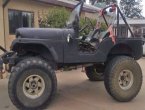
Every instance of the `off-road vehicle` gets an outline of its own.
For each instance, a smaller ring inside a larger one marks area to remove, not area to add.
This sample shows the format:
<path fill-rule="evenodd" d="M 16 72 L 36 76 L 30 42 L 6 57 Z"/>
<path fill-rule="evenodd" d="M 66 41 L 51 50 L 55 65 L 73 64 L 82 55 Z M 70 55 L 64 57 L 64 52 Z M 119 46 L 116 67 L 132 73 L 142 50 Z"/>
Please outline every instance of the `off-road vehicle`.
<path fill-rule="evenodd" d="M 44 109 L 51 101 L 54 97 L 56 93 L 57 87 L 57 80 L 55 70 L 59 70 L 65 67 L 70 68 L 84 66 L 86 74 L 91 81 L 103 80 L 107 91 L 112 97 L 118 101 L 122 102 L 126 102 L 131 100 L 137 95 L 140 90 L 142 83 L 142 73 L 141 69 L 139 65 L 136 61 L 142 57 L 143 50 L 142 46 L 143 42 L 141 38 L 136 38 L 127 23 L 125 18 L 121 12 L 118 6 L 114 4 L 106 7 L 100 11 L 100 15 L 104 18 L 105 23 L 108 28 L 106 31 L 102 31 L 100 27 L 99 21 L 95 29 L 90 20 L 87 20 L 87 24 L 80 30 L 79 24 L 79 20 L 82 8 L 84 4 L 84 0 L 81 0 L 75 7 L 70 16 L 70 18 L 66 24 L 67 24 L 66 28 L 62 29 L 50 28 L 21 28 L 17 30 L 16 35 L 16 39 L 12 43 L 10 48 L 11 50 L 10 52 L 6 51 L 2 46 L 1 49 L 5 52 L 1 57 L 1 71 L 2 69 L 2 64 L 7 64 L 10 75 L 8 86 L 8 90 L 9 96 L 12 102 L 18 109 L 31 110 Z M 130 37 L 123 36 L 119 36 L 119 20 L 121 18 L 123 19 L 131 34 Z M 117 19 L 113 26 L 112 24 L 108 23 L 105 14 L 107 14 L 108 10 L 115 13 Z M 88 35 L 80 37 L 79 33 L 83 31 L 86 27 L 92 27 L 93 32 L 92 30 Z"/>

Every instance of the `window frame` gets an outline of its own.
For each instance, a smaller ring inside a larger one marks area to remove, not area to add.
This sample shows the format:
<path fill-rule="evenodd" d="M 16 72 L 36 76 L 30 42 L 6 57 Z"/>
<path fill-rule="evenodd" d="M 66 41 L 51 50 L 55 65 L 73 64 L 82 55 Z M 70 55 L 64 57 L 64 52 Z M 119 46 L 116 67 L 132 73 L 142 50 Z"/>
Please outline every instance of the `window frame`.
<path fill-rule="evenodd" d="M 9 15 L 9 11 L 14 11 L 21 12 L 21 14 L 26 13 L 31 13 L 29 14 L 33 15 L 32 22 L 33 20 L 32 25 L 33 23 L 32 27 L 35 27 L 35 13 L 33 11 L 29 11 L 16 9 L 8 9 L 8 27 L 9 35 L 15 35 L 15 33 L 10 33 L 10 24 Z"/>

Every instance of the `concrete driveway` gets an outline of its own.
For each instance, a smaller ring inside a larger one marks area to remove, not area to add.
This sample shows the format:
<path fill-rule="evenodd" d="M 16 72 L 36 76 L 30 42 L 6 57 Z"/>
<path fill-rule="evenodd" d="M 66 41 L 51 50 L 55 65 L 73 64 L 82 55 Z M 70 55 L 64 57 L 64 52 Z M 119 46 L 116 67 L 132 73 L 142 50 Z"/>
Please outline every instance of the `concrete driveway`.
<path fill-rule="evenodd" d="M 143 82 L 142 88 L 140 92 L 136 98 L 133 101 L 125 103 L 121 103 L 117 102 L 110 97 L 106 91 L 103 82 L 90 82 L 87 78 L 84 73 L 81 72 L 81 70 L 76 70 L 78 71 L 74 71 L 59 73 L 57 73 L 58 83 L 58 92 L 56 97 L 52 103 L 50 105 L 47 110 L 145 110 L 145 82 Z M 16 110 L 16 109 L 12 104 L 8 96 L 7 89 L 7 84 L 8 80 L 6 79 L 4 80 L 0 80 L 0 110 Z M 139 61 L 139 62 L 142 68 L 144 77 L 145 79 L 145 59 L 143 59 Z"/>

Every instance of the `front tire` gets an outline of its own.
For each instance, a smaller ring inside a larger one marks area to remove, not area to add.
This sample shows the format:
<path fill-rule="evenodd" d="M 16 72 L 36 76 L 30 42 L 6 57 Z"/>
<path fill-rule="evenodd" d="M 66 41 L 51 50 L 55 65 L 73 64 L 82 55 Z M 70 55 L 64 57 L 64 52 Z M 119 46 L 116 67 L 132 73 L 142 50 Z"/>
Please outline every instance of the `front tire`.
<path fill-rule="evenodd" d="M 124 56 L 120 56 L 115 58 L 109 62 L 105 70 L 105 73 L 104 82 L 107 92 L 116 100 L 122 102 L 126 102 L 131 100 L 136 97 L 136 96 L 139 92 L 141 88 L 142 82 L 142 72 L 140 67 L 138 63 L 132 58 Z"/>
<path fill-rule="evenodd" d="M 13 68 L 9 81 L 8 86 L 8 90 L 9 96 L 12 102 L 18 109 L 25 110 L 37 110 L 46 108 L 53 98 L 55 96 L 57 87 L 57 81 L 56 76 L 54 72 L 49 64 L 43 60 L 39 58 L 31 57 L 33 58 L 27 58 L 21 61 Z"/>

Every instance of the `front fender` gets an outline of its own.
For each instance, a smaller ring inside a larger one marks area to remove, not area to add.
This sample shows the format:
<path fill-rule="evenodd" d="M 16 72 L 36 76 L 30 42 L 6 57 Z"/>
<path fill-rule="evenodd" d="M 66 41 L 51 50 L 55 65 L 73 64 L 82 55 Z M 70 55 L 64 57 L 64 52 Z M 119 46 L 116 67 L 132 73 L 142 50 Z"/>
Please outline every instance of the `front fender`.
<path fill-rule="evenodd" d="M 45 57 L 50 57 L 49 55 L 50 53 L 53 58 L 55 62 L 58 62 L 62 59 L 58 57 L 58 53 L 54 47 L 53 48 L 53 44 L 52 47 L 49 42 L 48 44 L 49 40 L 44 39 L 46 40 L 37 39 L 33 40 L 35 39 L 23 39 L 17 38 L 19 39 L 15 39 L 12 43 L 11 48 L 12 51 L 17 52 L 20 50 L 18 49 L 28 49 L 29 51 L 32 50 L 34 52 L 45 55 Z"/>

